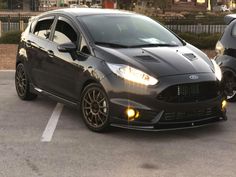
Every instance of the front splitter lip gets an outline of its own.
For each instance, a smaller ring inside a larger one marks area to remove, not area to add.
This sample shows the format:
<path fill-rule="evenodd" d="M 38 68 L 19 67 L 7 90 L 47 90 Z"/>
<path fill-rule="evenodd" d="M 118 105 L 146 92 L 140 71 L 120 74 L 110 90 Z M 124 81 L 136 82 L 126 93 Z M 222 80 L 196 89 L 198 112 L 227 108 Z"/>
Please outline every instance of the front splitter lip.
<path fill-rule="evenodd" d="M 181 126 L 173 128 L 157 128 L 154 126 L 141 126 L 133 125 L 127 124 L 129 125 L 123 124 L 111 123 L 111 126 L 114 127 L 126 129 L 130 130 L 145 131 L 152 131 L 156 132 L 171 131 L 181 130 L 197 128 L 201 127 L 208 126 L 215 124 L 219 124 L 217 123 L 225 121 L 228 119 L 225 117 L 218 117 L 220 118 L 212 119 L 210 122 L 206 123 L 199 123 L 193 122 L 191 123 L 187 126 Z M 160 125 L 161 127 L 161 124 Z"/>

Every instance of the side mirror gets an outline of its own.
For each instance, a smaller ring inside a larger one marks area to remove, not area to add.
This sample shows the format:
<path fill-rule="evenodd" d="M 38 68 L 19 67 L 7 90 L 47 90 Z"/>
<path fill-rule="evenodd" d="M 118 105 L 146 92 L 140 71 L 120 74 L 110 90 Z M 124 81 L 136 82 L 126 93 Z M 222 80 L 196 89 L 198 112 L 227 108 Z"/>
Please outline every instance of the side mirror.
<path fill-rule="evenodd" d="M 75 44 L 71 42 L 69 43 L 65 43 L 58 45 L 57 49 L 59 50 L 57 51 L 64 52 L 69 52 L 67 53 L 75 52 L 77 48 Z"/>

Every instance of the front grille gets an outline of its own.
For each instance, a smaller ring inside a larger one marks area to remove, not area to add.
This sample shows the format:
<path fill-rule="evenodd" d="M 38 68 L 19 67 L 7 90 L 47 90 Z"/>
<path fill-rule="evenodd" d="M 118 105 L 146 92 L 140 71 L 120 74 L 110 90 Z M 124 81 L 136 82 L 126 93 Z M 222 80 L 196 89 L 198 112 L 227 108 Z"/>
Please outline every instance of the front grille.
<path fill-rule="evenodd" d="M 157 99 L 161 101 L 163 101 L 173 103 L 178 103 L 195 102 L 202 101 L 210 99 L 217 97 L 220 93 L 218 84 L 215 82 L 201 82 L 203 83 L 198 83 L 184 84 L 172 86 L 166 89 L 158 95 Z"/>
<path fill-rule="evenodd" d="M 149 122 L 153 120 L 158 114 L 158 113 L 154 111 L 141 110 L 139 111 L 140 115 L 140 116 L 138 120 L 142 122 Z"/>
<path fill-rule="evenodd" d="M 162 117 L 160 121 L 161 122 L 175 122 L 190 121 L 199 120 L 212 117 L 216 117 L 219 116 L 220 112 L 220 110 L 215 107 L 213 108 L 208 108 L 191 111 L 181 112 L 165 112 Z"/>

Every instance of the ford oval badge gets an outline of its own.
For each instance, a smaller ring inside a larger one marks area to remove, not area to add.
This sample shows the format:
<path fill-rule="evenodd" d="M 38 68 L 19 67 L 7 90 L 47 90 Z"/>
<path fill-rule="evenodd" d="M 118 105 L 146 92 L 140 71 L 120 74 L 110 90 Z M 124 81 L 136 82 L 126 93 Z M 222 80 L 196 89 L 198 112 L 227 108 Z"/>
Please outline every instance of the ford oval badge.
<path fill-rule="evenodd" d="M 188 77 L 192 80 L 196 80 L 200 78 L 196 75 L 191 75 Z"/>

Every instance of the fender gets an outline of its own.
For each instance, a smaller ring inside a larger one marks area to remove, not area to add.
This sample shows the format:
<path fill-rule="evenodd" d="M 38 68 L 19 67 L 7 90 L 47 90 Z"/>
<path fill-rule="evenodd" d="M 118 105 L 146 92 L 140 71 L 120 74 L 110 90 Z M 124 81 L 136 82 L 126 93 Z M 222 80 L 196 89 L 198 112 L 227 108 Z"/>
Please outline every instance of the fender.
<path fill-rule="evenodd" d="M 215 59 L 217 63 L 221 68 L 223 73 L 228 71 L 232 73 L 234 76 L 235 78 L 236 76 L 236 58 L 233 57 L 228 55 L 219 55 L 221 56 L 217 56 Z"/>

